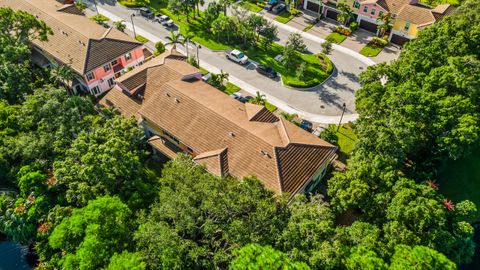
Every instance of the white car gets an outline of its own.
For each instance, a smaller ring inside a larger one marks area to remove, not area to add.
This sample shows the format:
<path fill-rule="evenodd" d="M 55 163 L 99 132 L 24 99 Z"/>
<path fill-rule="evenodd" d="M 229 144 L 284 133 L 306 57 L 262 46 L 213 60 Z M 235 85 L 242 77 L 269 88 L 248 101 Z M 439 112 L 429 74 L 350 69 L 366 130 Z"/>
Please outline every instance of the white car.
<path fill-rule="evenodd" d="M 244 64 L 248 63 L 248 58 L 245 54 L 240 51 L 235 49 L 235 50 L 228 51 L 226 52 L 226 56 L 228 59 L 240 64 L 244 65 Z"/>
<path fill-rule="evenodd" d="M 162 15 L 158 14 L 157 16 L 156 14 L 156 20 L 162 25 L 169 27 L 173 26 L 174 23 L 172 19 L 171 19 L 166 15 Z"/>

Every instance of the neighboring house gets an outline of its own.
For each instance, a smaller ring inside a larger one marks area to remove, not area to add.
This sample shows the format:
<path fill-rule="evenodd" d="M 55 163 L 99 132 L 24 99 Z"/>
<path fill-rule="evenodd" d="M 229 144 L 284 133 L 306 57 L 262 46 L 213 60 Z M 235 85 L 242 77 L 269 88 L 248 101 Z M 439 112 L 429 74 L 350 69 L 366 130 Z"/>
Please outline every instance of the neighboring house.
<path fill-rule="evenodd" d="M 382 24 L 380 18 L 385 14 L 392 14 L 394 21 L 393 30 L 390 34 L 389 38 L 391 42 L 402 46 L 407 41 L 416 37 L 418 30 L 424 27 L 432 24 L 453 11 L 455 7 L 448 5 L 439 5 L 435 9 L 420 3 L 416 0 L 346 0 L 345 3 L 351 7 L 360 28 L 376 34 L 378 34 L 378 26 Z M 341 11 L 337 9 L 337 4 L 343 1 L 337 0 L 323 0 L 323 3 L 318 0 L 306 0 L 304 3 L 304 8 L 315 12 L 321 13 L 327 18 L 336 20 Z"/>
<path fill-rule="evenodd" d="M 184 62 L 162 55 L 151 60 L 141 67 L 119 78 L 116 84 L 99 102 L 99 107 L 113 107 L 126 117 L 135 117 L 144 128 L 149 143 L 155 151 L 171 159 L 175 158 L 178 153 L 188 153 L 195 162 L 204 166 L 210 172 L 221 177 L 229 175 L 240 178 L 253 175 L 259 178 L 267 188 L 279 194 L 286 193 L 291 195 L 313 191 L 324 175 L 328 166 L 336 156 L 336 147 L 301 129 L 295 125 L 271 113 L 262 106 L 237 101 L 201 80 L 201 71 Z"/>
<path fill-rule="evenodd" d="M 42 67 L 60 64 L 69 65 L 77 74 L 72 86 L 75 93 L 88 92 L 97 97 L 114 86 L 115 78 L 143 63 L 145 59 L 143 45 L 127 35 L 113 28 L 105 28 L 92 21 L 72 4 L 65 5 L 53 0 L 0 0 L 0 6 L 10 7 L 16 10 L 23 10 L 43 21 L 52 29 L 53 35 L 48 35 L 48 41 L 44 42 L 33 40 L 34 49 L 32 53 L 32 62 Z"/>

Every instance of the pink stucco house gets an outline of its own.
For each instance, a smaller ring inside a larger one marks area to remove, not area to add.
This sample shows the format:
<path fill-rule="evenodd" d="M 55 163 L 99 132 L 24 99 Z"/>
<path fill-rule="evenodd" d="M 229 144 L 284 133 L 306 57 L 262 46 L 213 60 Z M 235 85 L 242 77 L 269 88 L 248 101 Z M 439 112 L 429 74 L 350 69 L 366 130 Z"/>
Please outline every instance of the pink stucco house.
<path fill-rule="evenodd" d="M 65 4 L 55 0 L 0 0 L 0 6 L 5 6 L 17 10 L 25 11 L 44 21 L 52 30 L 53 34 L 48 37 L 48 41 L 44 42 L 33 40 L 32 62 L 42 67 L 57 65 L 68 65 L 77 73 L 71 87 L 75 93 L 89 93 L 97 97 L 114 86 L 116 78 L 128 71 L 140 65 L 145 61 L 144 48 L 143 44 L 114 28 L 106 28 L 94 22 L 88 18 L 72 4 Z"/>

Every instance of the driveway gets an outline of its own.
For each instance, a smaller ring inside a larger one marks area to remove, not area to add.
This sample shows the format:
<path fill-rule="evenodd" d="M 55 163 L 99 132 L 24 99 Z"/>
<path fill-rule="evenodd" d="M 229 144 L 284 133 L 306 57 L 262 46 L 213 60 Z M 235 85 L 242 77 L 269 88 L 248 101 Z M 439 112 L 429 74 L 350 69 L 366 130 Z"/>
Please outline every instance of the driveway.
<path fill-rule="evenodd" d="M 242 66 L 227 60 L 222 52 L 215 52 L 203 47 L 199 52 L 201 66 L 212 72 L 218 72 L 220 69 L 230 74 L 230 81 L 245 90 L 253 94 L 257 91 L 266 94 L 268 100 L 281 109 L 290 113 L 294 112 L 305 118 L 315 122 L 328 123 L 337 123 L 342 111 L 342 104 L 346 103 L 346 115 L 343 119 L 350 120 L 355 120 L 354 93 L 359 87 L 358 76 L 368 65 L 357 57 L 352 57 L 352 53 L 347 53 L 341 48 L 335 48 L 330 57 L 336 68 L 334 74 L 322 85 L 309 90 L 297 90 L 283 86 L 280 81 L 274 81 L 255 72 L 254 65 Z M 134 20 L 136 32 L 154 42 L 164 40 L 169 35 L 169 31 L 157 23 L 152 22 L 136 16 Z M 97 0 L 99 12 L 115 21 L 122 19 L 126 22 L 127 28 L 131 29 L 130 16 L 134 11 L 114 3 Z M 320 40 L 303 38 L 311 53 L 317 53 L 321 51 Z M 292 32 L 279 26 L 278 42 L 284 44 Z"/>

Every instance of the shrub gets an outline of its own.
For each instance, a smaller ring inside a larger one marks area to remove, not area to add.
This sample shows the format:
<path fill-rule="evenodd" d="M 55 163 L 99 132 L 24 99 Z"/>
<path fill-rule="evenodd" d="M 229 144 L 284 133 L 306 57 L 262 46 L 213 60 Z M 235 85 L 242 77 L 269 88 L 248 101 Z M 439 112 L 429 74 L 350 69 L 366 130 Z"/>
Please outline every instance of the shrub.
<path fill-rule="evenodd" d="M 319 138 L 320 138 L 334 145 L 338 145 L 338 138 L 336 130 L 337 129 L 335 125 L 330 125 L 319 134 Z"/>
<path fill-rule="evenodd" d="M 352 30 L 344 26 L 340 25 L 336 27 L 335 31 L 339 33 L 347 36 L 351 34 Z"/>
<path fill-rule="evenodd" d="M 388 41 L 384 39 L 377 37 L 373 37 L 371 41 L 369 43 L 372 45 L 379 47 L 385 47 L 388 43 Z"/>
<path fill-rule="evenodd" d="M 154 55 L 156 56 L 161 54 L 165 52 L 165 48 L 164 44 L 160 41 L 156 43 L 155 44 L 155 50 Z"/>
<path fill-rule="evenodd" d="M 354 21 L 355 22 L 350 23 L 349 28 L 352 32 L 356 30 L 358 27 L 358 23 Z"/>

